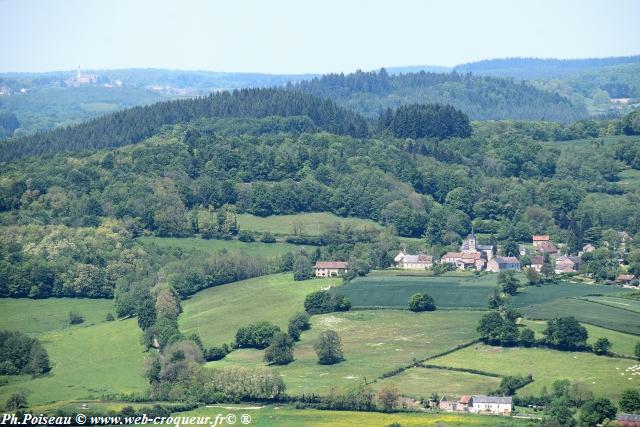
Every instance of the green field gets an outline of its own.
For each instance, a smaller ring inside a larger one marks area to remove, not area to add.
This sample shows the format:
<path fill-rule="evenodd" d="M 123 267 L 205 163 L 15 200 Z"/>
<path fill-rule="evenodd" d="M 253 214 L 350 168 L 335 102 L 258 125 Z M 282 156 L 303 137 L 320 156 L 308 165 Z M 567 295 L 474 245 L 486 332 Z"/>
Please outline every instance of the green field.
<path fill-rule="evenodd" d="M 231 413 L 235 415 L 238 421 L 244 413 L 250 415 L 252 421 L 249 425 L 259 427 L 297 427 L 301 426 L 318 427 L 359 427 L 386 426 L 397 422 L 404 427 L 427 427 L 431 426 L 444 427 L 469 426 L 519 426 L 536 425 L 526 420 L 515 418 L 457 413 L 398 413 L 390 414 L 366 412 L 342 411 L 324 411 L 308 409 L 295 409 L 286 406 L 282 407 L 268 406 L 264 407 L 230 406 L 219 406 L 203 407 L 195 410 L 174 414 L 178 416 L 192 416 L 211 417 L 211 421 L 219 414 L 226 415 Z M 241 425 L 239 421 L 236 425 Z"/>
<path fill-rule="evenodd" d="M 554 381 L 561 379 L 581 382 L 597 395 L 617 399 L 624 388 L 635 388 L 640 386 L 640 375 L 630 374 L 626 369 L 638 363 L 632 360 L 597 356 L 591 353 L 573 352 L 564 352 L 547 349 L 506 348 L 489 346 L 478 344 L 429 361 L 429 363 L 434 365 L 473 369 L 499 373 L 503 375 L 533 375 L 534 382 L 519 390 L 518 395 L 539 394 L 545 385 L 549 390 Z"/>
<path fill-rule="evenodd" d="M 634 169 L 627 169 L 619 173 L 620 180 L 618 183 L 623 189 L 627 191 L 631 191 L 635 190 L 636 192 L 640 191 L 640 170 Z"/>
<path fill-rule="evenodd" d="M 142 237 L 138 239 L 144 244 L 154 244 L 163 247 L 168 247 L 188 249 L 197 249 L 209 254 L 216 254 L 223 250 L 231 252 L 241 252 L 251 256 L 274 257 L 282 255 L 288 252 L 296 253 L 302 248 L 309 247 L 283 243 L 274 243 L 270 244 L 258 242 L 243 242 L 236 240 L 211 240 L 196 238 L 171 238 L 149 237 Z"/>
<path fill-rule="evenodd" d="M 341 279 L 334 278 L 294 281 L 291 274 L 275 274 L 251 279 L 211 288 L 201 291 L 182 303 L 183 311 L 179 318 L 180 329 L 184 333 L 198 333 L 206 345 L 219 345 L 233 341 L 238 328 L 257 321 L 268 320 L 286 330 L 288 320 L 295 312 L 304 311 L 304 299 L 307 294 L 325 287 L 339 284 Z"/>
<path fill-rule="evenodd" d="M 5 402 L 11 393 L 21 390 L 27 391 L 27 398 L 30 404 L 42 404 L 55 401 L 89 398 L 98 399 L 104 394 L 136 392 L 143 392 L 148 386 L 147 381 L 142 376 L 142 370 L 145 353 L 140 341 L 140 331 L 134 318 L 122 321 L 106 322 L 88 327 L 70 328 L 48 332 L 38 336 L 48 352 L 53 369 L 48 375 L 34 379 L 29 376 L 12 377 L 10 384 L 0 387 L 0 402 Z"/>
<path fill-rule="evenodd" d="M 636 300 L 627 298 L 614 297 L 602 296 L 597 297 L 586 297 L 582 298 L 582 299 L 607 305 L 617 308 L 634 311 L 635 312 L 640 313 L 640 300 Z"/>
<path fill-rule="evenodd" d="M 560 316 L 573 316 L 580 321 L 611 329 L 636 335 L 640 335 L 640 317 L 637 313 L 627 310 L 575 298 L 567 298 L 549 302 L 549 303 L 523 307 L 522 310 L 525 316 L 532 319 L 541 319 L 545 320 Z"/>
<path fill-rule="evenodd" d="M 289 215 L 276 215 L 265 217 L 260 217 L 249 214 L 238 214 L 236 219 L 241 230 L 247 230 L 260 233 L 267 232 L 278 235 L 289 235 L 294 234 L 294 230 L 298 230 L 299 234 L 313 236 L 319 235 L 329 230 L 338 224 L 360 230 L 367 229 L 379 229 L 383 227 L 374 221 L 366 219 L 340 217 L 331 213 L 324 212 L 320 213 L 304 213 Z"/>
<path fill-rule="evenodd" d="M 498 388 L 501 378 L 449 370 L 429 368 L 415 367 L 407 370 L 395 376 L 377 381 L 374 387 L 378 388 L 387 383 L 391 383 L 395 385 L 403 395 L 413 397 L 418 399 L 423 397 L 428 398 L 433 393 L 437 393 L 441 396 L 444 395 L 458 397 L 462 395 L 473 395 L 475 394 L 484 395 Z"/>
<path fill-rule="evenodd" d="M 611 351 L 618 354 L 633 357 L 636 343 L 640 341 L 640 337 L 588 324 L 584 324 L 584 325 L 588 332 L 588 344 L 594 344 L 598 338 L 607 337 L 612 344 Z M 542 338 L 544 329 L 546 328 L 547 322 L 543 321 L 527 320 L 522 323 L 536 332 L 536 338 Z"/>
<path fill-rule="evenodd" d="M 411 364 L 414 359 L 421 360 L 478 338 L 475 329 L 482 312 L 440 311 L 428 313 L 416 313 L 398 310 L 371 310 L 329 314 L 313 316 L 311 330 L 304 332 L 294 351 L 295 360 L 291 364 L 273 368 L 282 374 L 289 393 L 295 395 L 306 393 L 324 394 L 332 387 L 346 387 L 364 379 L 368 382 L 391 370 Z M 345 361 L 331 366 L 318 365 L 313 345 L 322 330 L 334 329 L 343 341 Z M 250 366 L 263 365 L 262 359 L 263 351 L 246 349 L 233 352 L 221 361 L 208 363 L 210 367 L 229 365 L 239 365 Z"/>
<path fill-rule="evenodd" d="M 54 298 L 37 300 L 29 299 L 16 299 L 2 298 L 0 302 L 0 330 L 20 331 L 29 334 L 35 334 L 62 329 L 66 327 L 79 328 L 97 324 L 105 321 L 106 315 L 110 312 L 115 315 L 113 300 L 100 299 Z M 71 310 L 81 313 L 85 317 L 85 322 L 79 325 L 69 326 L 69 314 Z"/>
<path fill-rule="evenodd" d="M 333 290 L 350 298 L 354 307 L 382 307 L 405 308 L 410 296 L 417 292 L 430 294 L 434 299 L 437 307 L 444 308 L 463 308 L 486 309 L 488 299 L 496 287 L 497 275 L 491 274 L 480 276 L 458 276 L 418 277 L 410 275 L 402 276 L 398 274 L 403 274 L 394 269 L 395 276 L 387 272 L 375 272 L 365 277 L 357 278 L 338 288 Z M 601 294 L 619 292 L 618 288 L 607 286 L 563 282 L 558 285 L 522 288 L 518 294 L 510 299 L 509 304 L 516 307 L 524 307 L 570 297 L 582 296 L 596 293 Z"/>

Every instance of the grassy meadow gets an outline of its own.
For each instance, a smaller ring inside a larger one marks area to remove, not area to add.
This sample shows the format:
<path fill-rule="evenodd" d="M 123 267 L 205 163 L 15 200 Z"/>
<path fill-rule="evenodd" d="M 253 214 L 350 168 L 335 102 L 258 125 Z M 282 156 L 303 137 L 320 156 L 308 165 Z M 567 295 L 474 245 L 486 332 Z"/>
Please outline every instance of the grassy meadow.
<path fill-rule="evenodd" d="M 68 328 L 82 328 L 104 322 L 108 313 L 115 314 L 113 300 L 100 299 L 60 298 L 38 299 L 21 299 L 1 298 L 0 303 L 0 330 L 20 331 L 29 334 L 38 334 Z M 83 324 L 69 326 L 69 311 L 74 311 L 83 315 L 85 319 Z"/>
<path fill-rule="evenodd" d="M 590 296 L 588 297 L 584 297 L 585 300 L 611 306 L 617 308 L 628 310 L 635 312 L 640 313 L 640 300 L 636 300 L 627 298 L 614 297 L 606 296 Z"/>
<path fill-rule="evenodd" d="M 537 348 L 504 348 L 478 344 L 429 361 L 433 365 L 482 370 L 507 375 L 524 375 L 532 374 L 534 381 L 519 391 L 518 395 L 539 394 L 545 386 L 550 390 L 554 381 L 561 379 L 581 382 L 597 395 L 617 400 L 624 389 L 640 387 L 640 375 L 631 374 L 626 368 L 637 365 L 637 361 L 595 355 L 591 353 L 575 352 L 563 352 L 554 350 Z"/>
<path fill-rule="evenodd" d="M 50 356 L 52 371 L 47 375 L 33 379 L 29 376 L 12 377 L 8 385 L 0 387 L 0 402 L 5 402 L 10 395 L 17 391 L 26 391 L 29 404 L 43 404 L 61 400 L 98 399 L 104 394 L 142 392 L 148 387 L 147 381 L 141 376 L 145 351 L 139 340 L 141 334 L 135 318 L 121 321 L 105 322 L 93 326 L 66 328 L 45 332 L 38 336 Z"/>
<path fill-rule="evenodd" d="M 458 413 L 398 413 L 392 414 L 365 412 L 343 411 L 330 411 L 307 409 L 295 409 L 287 406 L 241 407 L 224 405 L 203 407 L 191 411 L 175 414 L 177 416 L 201 416 L 215 418 L 217 414 L 234 414 L 239 421 L 244 413 L 251 416 L 251 426 L 262 427 L 297 427 L 301 426 L 320 427 L 360 427 L 385 426 L 397 423 L 405 427 L 429 427 L 488 426 L 494 427 L 509 426 L 523 426 L 534 425 L 530 421 L 516 418 Z"/>
<path fill-rule="evenodd" d="M 414 359 L 421 360 L 440 353 L 477 338 L 476 325 L 481 316 L 481 312 L 447 311 L 437 311 L 429 313 L 416 313 L 398 310 L 372 310 L 325 314 L 312 317 L 312 328 L 302 334 L 300 342 L 296 343 L 294 354 L 295 359 L 291 364 L 272 368 L 280 372 L 287 386 L 288 393 L 295 395 L 306 393 L 325 394 L 332 387 L 344 388 L 364 379 L 369 382 L 386 372 L 411 364 Z M 342 339 L 345 361 L 331 366 L 318 365 L 313 345 L 321 332 L 328 329 L 335 330 Z M 227 365 L 262 366 L 263 350 L 243 349 L 231 353 L 224 360 L 208 363 L 213 368 Z"/>
<path fill-rule="evenodd" d="M 198 333 L 206 346 L 219 345 L 233 341 L 238 328 L 257 321 L 268 320 L 286 330 L 289 318 L 295 313 L 304 310 L 304 300 L 307 294 L 319 290 L 323 287 L 339 285 L 341 279 L 335 278 L 294 281 L 291 273 L 284 273 L 255 278 L 206 289 L 182 302 L 183 312 L 179 318 L 180 329 L 184 334 Z"/>
<path fill-rule="evenodd" d="M 250 256 L 260 256 L 270 258 L 286 254 L 288 252 L 296 253 L 301 248 L 309 248 L 305 246 L 277 242 L 269 244 L 260 242 L 243 242 L 236 240 L 220 240 L 193 238 L 176 238 L 154 237 L 147 236 L 137 239 L 146 245 L 154 244 L 162 247 L 181 248 L 186 250 L 193 249 L 197 249 L 209 254 L 216 254 L 223 250 L 230 252 L 240 252 Z"/>
<path fill-rule="evenodd" d="M 290 215 L 277 215 L 262 217 L 249 214 L 238 214 L 236 219 L 241 230 L 246 230 L 260 233 L 269 232 L 276 235 L 290 235 L 297 231 L 302 235 L 317 236 L 333 228 L 336 224 L 340 224 L 342 227 L 349 226 L 354 229 L 362 230 L 365 229 L 379 229 L 383 227 L 374 221 L 368 219 L 340 217 L 334 214 L 326 212 L 318 212 L 314 213 L 302 213 Z"/>

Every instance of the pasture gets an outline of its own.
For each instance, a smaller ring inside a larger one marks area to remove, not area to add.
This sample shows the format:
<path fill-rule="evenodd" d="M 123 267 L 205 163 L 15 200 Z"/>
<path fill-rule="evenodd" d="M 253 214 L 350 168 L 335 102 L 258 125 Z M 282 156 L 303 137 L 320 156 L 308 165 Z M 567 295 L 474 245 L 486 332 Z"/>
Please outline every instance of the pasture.
<path fill-rule="evenodd" d="M 260 242 L 243 242 L 236 240 L 211 240 L 196 238 L 167 238 L 146 236 L 137 239 L 145 245 L 156 245 L 161 247 L 180 248 L 187 250 L 196 249 L 212 255 L 218 254 L 221 251 L 225 250 L 231 252 L 243 253 L 249 256 L 259 256 L 271 258 L 283 255 L 289 252 L 296 253 L 302 248 L 309 248 L 305 246 L 277 242 L 269 244 Z"/>
<path fill-rule="evenodd" d="M 304 332 L 294 351 L 294 361 L 287 366 L 272 367 L 283 376 L 289 394 L 296 395 L 307 393 L 325 394 L 333 387 L 344 388 L 364 380 L 370 382 L 384 373 L 411 364 L 414 359 L 422 360 L 478 338 L 475 329 L 481 313 L 460 311 L 439 311 L 428 313 L 416 313 L 398 310 L 374 310 L 326 314 L 313 316 L 311 329 Z M 345 360 L 338 364 L 329 366 L 319 365 L 313 346 L 321 332 L 328 329 L 336 330 L 342 341 Z M 208 363 L 209 367 L 232 365 L 254 366 L 262 364 L 263 351 L 248 349 L 233 351 L 224 360 Z"/>
<path fill-rule="evenodd" d="M 539 394 L 545 386 L 550 390 L 554 381 L 561 379 L 581 382 L 598 396 L 605 396 L 617 401 L 624 388 L 637 388 L 640 384 L 640 374 L 632 374 L 626 369 L 638 363 L 632 360 L 598 356 L 592 353 L 576 352 L 567 352 L 538 348 L 504 348 L 478 344 L 429 361 L 430 364 L 446 367 L 468 368 L 498 373 L 502 375 L 533 375 L 534 382 L 518 391 L 519 395 Z"/>
<path fill-rule="evenodd" d="M 590 344 L 594 344 L 598 338 L 607 337 L 612 344 L 611 351 L 618 354 L 633 357 L 636 343 L 640 341 L 640 337 L 588 324 L 582 324 L 587 329 L 589 338 L 587 342 Z M 523 323 L 535 332 L 537 338 L 541 338 L 548 322 L 544 321 L 526 320 Z"/>
<path fill-rule="evenodd" d="M 533 425 L 529 421 L 516 418 L 458 413 L 395 413 L 391 414 L 370 412 L 340 411 L 329 411 L 309 409 L 296 409 L 286 406 L 247 407 L 247 405 L 237 406 L 216 406 L 202 407 L 191 411 L 173 414 L 177 416 L 195 416 L 215 418 L 218 413 L 225 415 L 231 413 L 239 420 L 244 413 L 251 416 L 251 426 L 260 427 L 297 427 L 301 426 L 320 427 L 359 427 L 386 426 L 397 423 L 405 427 L 427 427 L 490 426 L 494 427 L 509 426 L 524 426 Z"/>
<path fill-rule="evenodd" d="M 426 293 L 432 296 L 438 308 L 475 309 L 487 309 L 487 300 L 497 286 L 497 274 L 478 276 L 468 274 L 460 274 L 431 277 L 395 271 L 375 272 L 367 276 L 357 278 L 333 291 L 350 298 L 354 307 L 377 307 L 406 308 L 409 297 L 415 293 Z M 603 294 L 619 292 L 618 288 L 608 286 L 563 282 L 557 285 L 521 288 L 518 294 L 509 299 L 509 305 L 516 307 L 525 307 L 545 303 L 570 297 L 579 297 L 596 293 Z M 524 283 L 524 277 L 519 275 L 520 280 Z"/>
<path fill-rule="evenodd" d="M 1 298 L 0 303 L 0 330 L 20 331 L 29 334 L 37 334 L 67 328 L 80 328 L 104 322 L 107 314 L 111 313 L 115 315 L 115 309 L 112 300 L 102 299 L 54 298 L 36 300 L 32 299 L 19 299 Z M 75 311 L 83 315 L 85 319 L 84 323 L 77 325 L 69 326 L 69 311 Z"/>
<path fill-rule="evenodd" d="M 104 322 L 88 327 L 74 327 L 45 333 L 38 336 L 49 354 L 52 370 L 49 374 L 33 379 L 29 376 L 12 377 L 8 385 L 0 387 L 0 402 L 5 402 L 10 395 L 17 391 L 26 391 L 29 404 L 41 404 L 62 400 L 99 399 L 103 394 L 138 392 L 143 392 L 148 386 L 147 381 L 141 376 L 145 351 L 139 340 L 140 331 L 134 318 L 122 321 Z"/>
<path fill-rule="evenodd" d="M 603 296 L 592 296 L 588 297 L 584 297 L 585 300 L 589 301 L 603 304 L 611 306 L 617 308 L 624 309 L 640 313 L 640 300 L 635 300 L 635 299 L 615 297 Z"/>
<path fill-rule="evenodd" d="M 295 312 L 304 311 L 304 300 L 307 294 L 331 285 L 337 285 L 342 280 L 335 278 L 294 281 L 291 273 L 284 273 L 259 277 L 206 289 L 182 302 L 183 312 L 179 318 L 180 329 L 184 334 L 198 333 L 206 346 L 227 344 L 234 340 L 237 329 L 250 323 L 265 320 L 271 321 L 286 331 L 288 320 Z"/>
<path fill-rule="evenodd" d="M 369 229 L 380 229 L 383 227 L 374 221 L 366 219 L 347 217 L 340 217 L 334 214 L 326 212 L 317 212 L 313 213 L 303 213 L 288 215 L 277 215 L 262 217 L 249 214 L 238 214 L 236 219 L 241 230 L 246 230 L 260 233 L 269 232 L 276 235 L 289 235 L 298 234 L 312 236 L 317 236 L 332 229 L 338 224 L 343 227 L 348 226 L 354 229 L 360 230 Z"/>
<path fill-rule="evenodd" d="M 524 315 L 531 319 L 540 319 L 545 320 L 560 316 L 574 316 L 577 320 L 610 329 L 636 335 L 640 335 L 640 316 L 635 312 L 581 299 L 573 298 L 565 298 L 543 304 L 534 305 L 521 308 Z"/>
<path fill-rule="evenodd" d="M 430 397 L 432 393 L 437 393 L 441 396 L 443 395 L 459 397 L 463 395 L 469 395 L 478 394 L 483 395 L 497 389 L 502 378 L 450 370 L 418 367 L 414 367 L 406 370 L 399 374 L 392 377 L 379 380 L 375 383 L 375 389 L 380 388 L 383 384 L 390 383 L 394 384 L 398 389 L 402 395 L 412 397 L 417 399 Z"/>

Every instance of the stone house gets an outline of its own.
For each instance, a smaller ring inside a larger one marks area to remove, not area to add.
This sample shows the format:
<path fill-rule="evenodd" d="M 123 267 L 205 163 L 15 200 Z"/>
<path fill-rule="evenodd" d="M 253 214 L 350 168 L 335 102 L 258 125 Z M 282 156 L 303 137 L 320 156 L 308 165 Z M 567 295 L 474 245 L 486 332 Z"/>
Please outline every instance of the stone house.
<path fill-rule="evenodd" d="M 540 272 L 542 268 L 544 261 L 544 257 L 542 256 L 532 256 L 531 259 L 531 263 L 530 268 L 534 269 L 535 271 Z"/>
<path fill-rule="evenodd" d="M 429 255 L 421 254 L 416 255 L 406 254 L 401 250 L 394 259 L 396 267 L 406 269 L 424 269 L 431 268 L 433 264 L 433 256 Z"/>
<path fill-rule="evenodd" d="M 518 259 L 514 257 L 508 257 L 498 256 L 490 260 L 487 264 L 487 270 L 493 272 L 499 272 L 507 270 L 511 270 L 520 271 L 520 263 Z"/>
<path fill-rule="evenodd" d="M 565 255 L 556 259 L 555 266 L 554 270 L 556 274 L 569 273 L 575 273 L 579 271 L 581 260 L 580 256 L 569 256 Z"/>
<path fill-rule="evenodd" d="M 343 274 L 348 271 L 348 263 L 340 261 L 317 261 L 314 267 L 316 277 L 332 277 L 339 276 Z"/>
<path fill-rule="evenodd" d="M 468 407 L 468 412 L 477 413 L 481 413 L 503 415 L 510 415 L 512 411 L 512 397 L 508 396 L 474 396 L 470 399 Z"/>

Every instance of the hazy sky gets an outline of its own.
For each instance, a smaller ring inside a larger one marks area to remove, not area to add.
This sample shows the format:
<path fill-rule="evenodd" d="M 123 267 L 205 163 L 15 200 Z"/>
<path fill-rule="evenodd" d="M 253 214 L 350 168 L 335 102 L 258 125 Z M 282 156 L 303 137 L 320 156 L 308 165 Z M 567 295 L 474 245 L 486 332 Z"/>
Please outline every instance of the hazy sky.
<path fill-rule="evenodd" d="M 0 0 L 0 71 L 35 71 L 68 70 L 80 65 L 85 69 L 143 67 L 282 73 L 324 72 L 422 64 L 450 66 L 479 59 L 514 56 L 559 57 L 595 57 L 640 54 L 640 0 L 442 0 L 438 1 L 262 0 L 209 0 Z"/>

